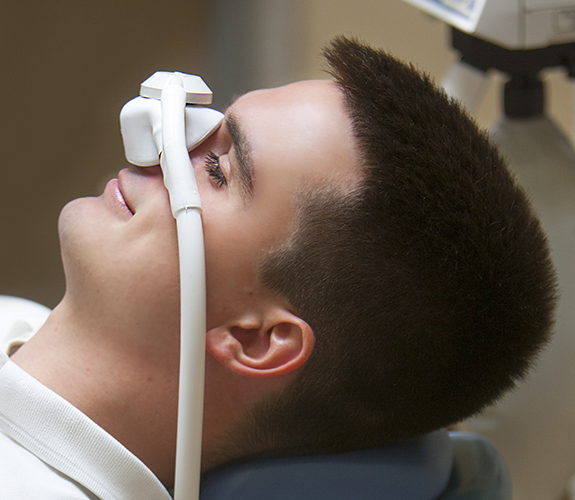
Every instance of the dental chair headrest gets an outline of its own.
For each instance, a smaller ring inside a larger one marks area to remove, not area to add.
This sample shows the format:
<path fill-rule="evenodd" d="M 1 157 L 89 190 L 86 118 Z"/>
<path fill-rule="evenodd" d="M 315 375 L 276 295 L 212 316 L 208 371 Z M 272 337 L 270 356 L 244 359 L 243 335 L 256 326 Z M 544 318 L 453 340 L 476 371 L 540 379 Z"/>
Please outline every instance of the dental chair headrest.
<path fill-rule="evenodd" d="M 208 475 L 202 481 L 201 500 L 291 500 L 295 499 L 332 500 L 343 499 L 366 500 L 436 500 L 444 491 L 449 483 L 453 462 L 453 443 L 447 431 L 439 430 L 410 442 L 384 448 L 321 456 L 270 459 L 250 462 L 223 468 Z"/>

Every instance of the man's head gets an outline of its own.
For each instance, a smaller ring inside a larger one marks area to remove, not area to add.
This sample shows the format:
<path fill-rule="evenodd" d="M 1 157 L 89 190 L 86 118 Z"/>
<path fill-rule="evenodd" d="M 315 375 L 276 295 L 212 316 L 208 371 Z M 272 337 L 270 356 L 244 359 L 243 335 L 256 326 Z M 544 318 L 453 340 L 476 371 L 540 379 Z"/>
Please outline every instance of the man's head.
<path fill-rule="evenodd" d="M 212 456 L 211 451 L 238 418 L 264 396 L 289 385 L 313 352 L 314 332 L 282 295 L 274 293 L 259 279 L 258 264 L 261 254 L 284 243 L 293 231 L 298 196 L 313 186 L 326 186 L 343 194 L 360 179 L 350 120 L 346 113 L 341 92 L 332 81 L 310 81 L 245 94 L 228 108 L 223 126 L 190 154 L 202 200 L 207 282 L 207 347 L 204 440 L 205 456 Z M 168 398 L 177 379 L 178 362 L 173 356 L 179 333 L 177 309 L 179 305 L 178 274 L 175 226 L 159 167 L 141 169 L 133 168 L 121 171 L 117 181 L 111 181 L 101 197 L 73 200 L 62 213 L 59 224 L 68 286 L 64 304 L 74 304 L 73 311 L 81 310 L 78 331 L 88 333 L 88 327 L 98 326 L 98 333 L 90 333 L 92 344 L 113 346 L 116 352 L 132 353 L 142 360 L 154 360 L 156 373 L 169 373 L 169 385 L 157 386 L 161 397 Z M 165 418 L 163 426 L 174 426 L 175 418 Z M 218 457 L 204 459 L 208 466 L 218 462 Z M 173 396 L 163 407 L 175 409 Z"/>
<path fill-rule="evenodd" d="M 521 190 L 515 186 L 502 159 L 468 117 L 423 75 L 386 54 L 341 38 L 326 51 L 335 81 L 304 82 L 245 94 L 228 108 L 224 126 L 190 154 L 202 196 L 208 295 L 205 427 L 205 467 L 247 454 L 320 453 L 383 445 L 412 437 L 459 420 L 485 407 L 522 377 L 549 334 L 554 286 L 545 238 Z M 61 225 L 69 300 L 91 312 L 93 324 L 109 320 L 101 335 L 117 334 L 112 343 L 137 319 L 138 333 L 128 338 L 126 350 L 137 344 L 139 360 L 153 359 L 157 369 L 172 370 L 169 387 L 174 387 L 177 371 L 173 347 L 177 341 L 178 276 L 174 226 L 159 169 L 142 170 L 123 171 L 101 198 L 75 202 L 63 213 Z M 171 394 L 166 383 L 157 389 L 162 397 Z M 173 412 L 165 425 L 176 423 Z"/>
<path fill-rule="evenodd" d="M 312 185 L 299 195 L 296 228 L 286 243 L 273 249 L 260 260 L 259 276 L 269 289 L 283 297 L 315 332 L 315 350 L 294 382 L 287 389 L 257 405 L 241 430 L 238 446 L 262 453 L 323 453 L 383 445 L 404 440 L 459 421 L 483 409 L 522 379 L 550 334 L 554 301 L 554 276 L 546 240 L 522 190 L 513 181 L 502 158 L 475 124 L 422 74 L 386 54 L 345 39 L 337 39 L 325 53 L 351 119 L 360 173 L 345 193 L 328 185 Z"/>

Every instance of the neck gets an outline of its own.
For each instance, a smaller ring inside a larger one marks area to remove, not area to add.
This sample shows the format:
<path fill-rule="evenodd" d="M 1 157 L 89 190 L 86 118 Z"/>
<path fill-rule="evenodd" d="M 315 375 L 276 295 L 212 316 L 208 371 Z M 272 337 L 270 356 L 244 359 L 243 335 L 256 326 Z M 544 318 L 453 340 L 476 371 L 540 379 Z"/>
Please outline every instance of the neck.
<path fill-rule="evenodd" d="M 31 375 L 75 406 L 108 432 L 145 463 L 168 488 L 172 485 L 174 470 L 178 377 L 178 344 L 161 338 L 158 332 L 147 332 L 141 326 L 129 332 L 123 324 L 121 332 L 116 325 L 105 324 L 77 313 L 65 299 L 52 313 L 46 323 L 35 336 L 12 356 L 12 360 Z M 140 334 L 138 343 L 133 341 Z"/>

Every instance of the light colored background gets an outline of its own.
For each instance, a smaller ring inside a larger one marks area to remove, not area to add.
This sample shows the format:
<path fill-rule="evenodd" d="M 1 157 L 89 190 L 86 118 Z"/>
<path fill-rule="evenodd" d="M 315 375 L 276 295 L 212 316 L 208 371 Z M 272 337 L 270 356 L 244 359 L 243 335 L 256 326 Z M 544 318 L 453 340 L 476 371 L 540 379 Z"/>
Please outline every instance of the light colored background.
<path fill-rule="evenodd" d="M 23 296 L 53 307 L 65 291 L 56 233 L 58 212 L 67 201 L 79 196 L 100 194 L 106 180 L 125 165 L 118 125 L 118 114 L 123 104 L 137 94 L 139 83 L 156 70 L 176 70 L 201 74 L 215 91 L 215 106 L 222 108 L 232 94 L 260 87 L 278 85 L 299 79 L 323 77 L 320 50 L 336 34 L 354 35 L 386 49 L 439 79 L 457 56 L 449 48 L 448 28 L 399 0 L 177 0 L 152 1 L 24 0 L 4 6 L 0 21 L 0 61 L 3 74 L 0 83 L 2 121 L 0 132 L 3 160 L 0 190 L 0 294 Z M 549 72 L 547 91 L 549 113 L 570 136 L 572 125 L 572 90 L 561 70 Z M 480 125 L 487 126 L 500 117 L 501 75 L 494 75 L 484 102 L 476 112 Z M 516 500 L 530 496 L 522 490 Z"/>

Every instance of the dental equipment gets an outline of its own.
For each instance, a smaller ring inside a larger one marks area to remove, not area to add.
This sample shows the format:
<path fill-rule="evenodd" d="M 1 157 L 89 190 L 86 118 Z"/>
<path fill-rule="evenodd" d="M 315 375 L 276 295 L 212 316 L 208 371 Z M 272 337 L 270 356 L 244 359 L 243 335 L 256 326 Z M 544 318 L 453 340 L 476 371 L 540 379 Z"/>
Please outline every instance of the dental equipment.
<path fill-rule="evenodd" d="M 462 31 L 500 46 L 512 49 L 531 49 L 570 42 L 574 40 L 575 32 L 575 9 L 571 0 L 411 0 L 403 0 L 438 18 Z"/>
<path fill-rule="evenodd" d="M 200 196 L 188 152 L 200 144 L 216 130 L 224 117 L 220 112 L 196 105 L 211 103 L 211 92 L 200 77 L 178 73 L 158 72 L 141 84 L 140 96 L 128 102 L 121 111 L 120 120 L 126 158 L 131 163 L 142 167 L 160 164 L 170 199 L 172 213 L 177 222 L 178 246 L 180 265 L 181 322 L 179 396 L 175 483 L 174 492 L 176 500 L 191 500 L 199 498 L 204 382 L 206 315 L 205 277 L 205 263 Z"/>
<path fill-rule="evenodd" d="M 517 113 L 541 113 L 543 109 L 543 86 L 537 75 L 543 69 L 554 67 L 567 67 L 571 77 L 574 73 L 575 43 L 575 1 L 569 0 L 403 0 L 427 13 L 444 21 L 452 26 L 452 47 L 461 53 L 461 59 L 453 64 L 444 76 L 441 83 L 448 94 L 462 102 L 470 112 L 480 104 L 488 79 L 487 71 L 492 68 L 510 75 L 511 79 L 505 86 L 505 110 L 507 115 L 517 117 Z M 532 109 L 521 110 L 526 105 Z"/>

